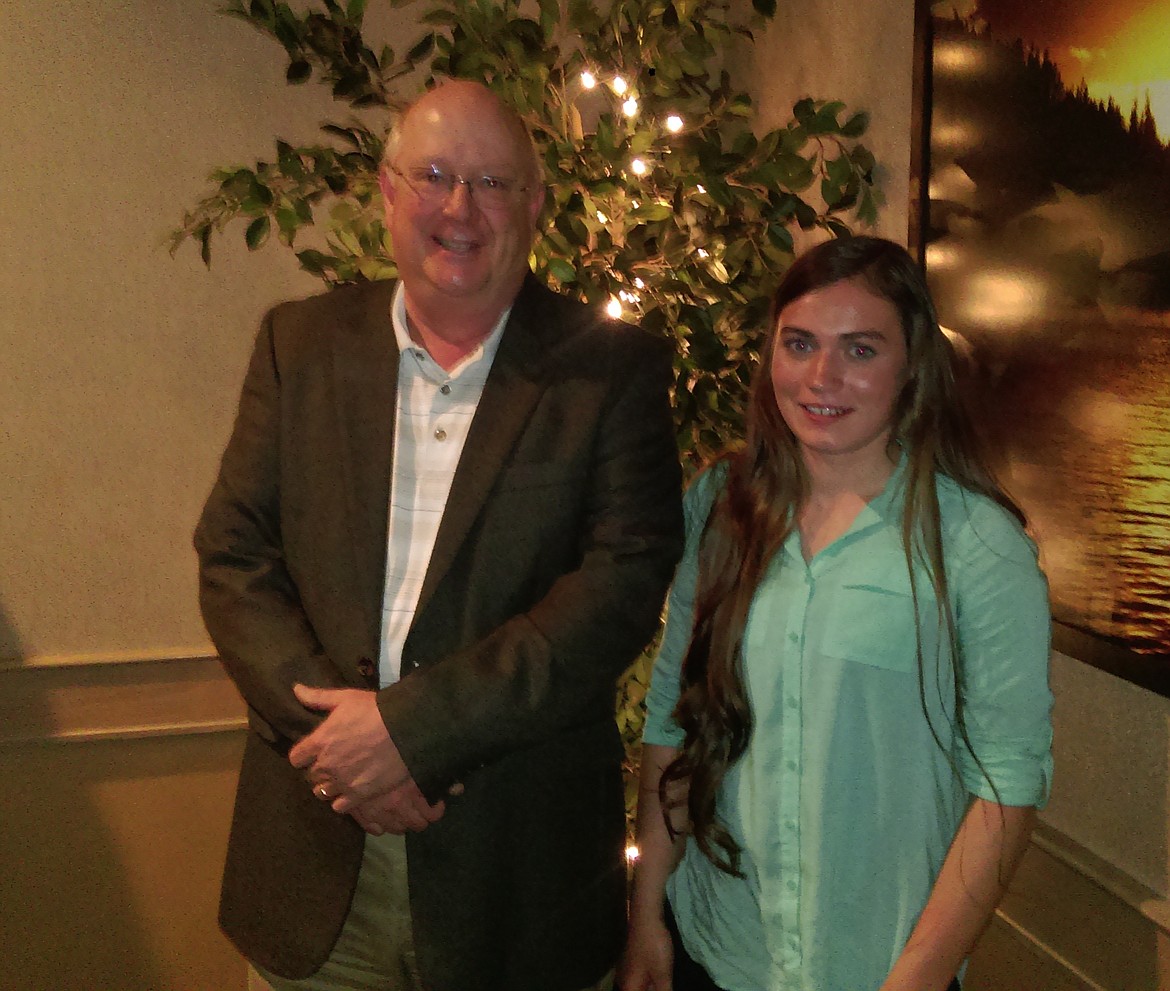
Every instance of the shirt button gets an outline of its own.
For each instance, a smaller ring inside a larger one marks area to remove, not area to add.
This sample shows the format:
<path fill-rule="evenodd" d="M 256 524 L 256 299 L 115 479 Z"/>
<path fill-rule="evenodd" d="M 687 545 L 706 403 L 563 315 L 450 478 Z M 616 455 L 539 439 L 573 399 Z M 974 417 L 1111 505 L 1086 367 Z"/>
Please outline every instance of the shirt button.
<path fill-rule="evenodd" d="M 794 709 L 798 707 L 798 701 L 797 696 L 791 695 L 786 698 L 786 705 L 790 708 Z"/>
<path fill-rule="evenodd" d="M 796 771 L 798 766 L 796 760 L 790 759 L 786 761 L 786 766 L 789 771 Z"/>
<path fill-rule="evenodd" d="M 796 823 L 795 820 L 790 819 L 785 821 L 785 828 L 790 831 L 795 831 L 796 827 Z"/>
<path fill-rule="evenodd" d="M 447 436 L 446 430 L 439 428 L 435 430 L 434 435 L 435 439 L 440 442 L 445 440 Z"/>
<path fill-rule="evenodd" d="M 451 391 L 451 387 L 449 383 L 446 383 L 441 386 L 439 391 L 444 395 L 449 395 Z"/>
<path fill-rule="evenodd" d="M 788 640 L 792 643 L 797 643 L 799 640 L 799 634 L 795 632 L 790 632 L 788 635 Z"/>
<path fill-rule="evenodd" d="M 790 880 L 786 882 L 786 887 L 790 892 L 794 892 L 797 888 L 797 884 L 795 880 Z"/>

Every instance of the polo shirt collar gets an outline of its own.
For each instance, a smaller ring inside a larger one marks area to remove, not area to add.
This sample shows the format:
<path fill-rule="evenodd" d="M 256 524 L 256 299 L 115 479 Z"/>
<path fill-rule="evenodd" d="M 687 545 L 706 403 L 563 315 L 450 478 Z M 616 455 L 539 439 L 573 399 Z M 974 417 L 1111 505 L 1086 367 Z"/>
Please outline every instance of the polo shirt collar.
<path fill-rule="evenodd" d="M 455 379 L 468 367 L 481 360 L 485 360 L 490 364 L 496 353 L 512 310 L 510 305 L 501 314 L 488 336 L 453 369 L 446 376 L 451 379 Z M 397 283 L 391 305 L 391 320 L 396 341 L 400 355 L 405 355 L 414 350 L 427 351 L 424 347 L 413 340 L 409 332 L 405 304 L 405 290 L 401 280 Z"/>

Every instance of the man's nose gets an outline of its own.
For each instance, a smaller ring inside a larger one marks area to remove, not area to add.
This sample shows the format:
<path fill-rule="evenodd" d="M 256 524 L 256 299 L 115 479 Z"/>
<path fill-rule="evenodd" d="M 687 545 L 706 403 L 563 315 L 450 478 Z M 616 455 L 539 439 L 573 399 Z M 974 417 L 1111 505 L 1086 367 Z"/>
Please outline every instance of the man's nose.
<path fill-rule="evenodd" d="M 469 181 L 454 176 L 452 188 L 447 194 L 443 204 L 443 211 L 444 215 L 460 218 L 464 217 L 472 210 L 473 200 L 472 187 Z"/>

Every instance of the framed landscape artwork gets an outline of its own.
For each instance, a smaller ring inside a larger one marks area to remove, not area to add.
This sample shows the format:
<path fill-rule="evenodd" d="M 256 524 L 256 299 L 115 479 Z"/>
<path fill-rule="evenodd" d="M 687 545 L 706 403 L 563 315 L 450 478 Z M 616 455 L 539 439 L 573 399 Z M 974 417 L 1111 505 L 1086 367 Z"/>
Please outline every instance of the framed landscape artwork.
<path fill-rule="evenodd" d="M 1049 578 L 1057 649 L 1170 697 L 1170 42 L 1170 0 L 966 0 L 925 3 L 919 6 L 922 110 L 919 244 L 942 322 L 968 366 L 974 400 L 1008 487 L 1029 518 Z"/>

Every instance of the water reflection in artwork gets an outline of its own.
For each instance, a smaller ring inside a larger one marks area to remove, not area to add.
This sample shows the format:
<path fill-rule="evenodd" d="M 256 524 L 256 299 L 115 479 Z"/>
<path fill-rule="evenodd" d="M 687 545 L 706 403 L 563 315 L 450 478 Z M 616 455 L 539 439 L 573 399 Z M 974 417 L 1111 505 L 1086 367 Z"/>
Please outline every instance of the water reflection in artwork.
<path fill-rule="evenodd" d="M 1003 4 L 975 4 L 965 17 L 935 18 L 927 266 L 942 320 L 970 357 L 978 405 L 997 450 L 1006 452 L 1002 470 L 1039 538 L 1058 620 L 1170 666 L 1170 154 L 1148 101 L 1125 106 L 1068 75 L 1051 39 L 1070 28 L 1047 25 L 1033 4 L 1026 24 L 995 13 Z M 1165 49 L 1165 77 L 1170 80 L 1170 48 Z"/>

